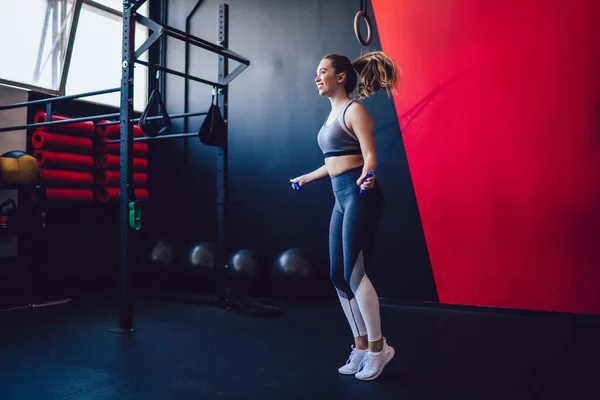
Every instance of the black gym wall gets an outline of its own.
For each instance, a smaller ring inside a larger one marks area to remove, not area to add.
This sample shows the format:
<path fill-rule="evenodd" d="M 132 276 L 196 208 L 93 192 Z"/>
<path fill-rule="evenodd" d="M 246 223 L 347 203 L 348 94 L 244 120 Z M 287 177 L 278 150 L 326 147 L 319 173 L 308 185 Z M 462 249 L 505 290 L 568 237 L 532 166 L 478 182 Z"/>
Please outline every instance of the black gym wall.
<path fill-rule="evenodd" d="M 230 5 L 229 47 L 250 60 L 252 65 L 230 84 L 229 101 L 229 176 L 228 185 L 231 203 L 228 216 L 229 253 L 241 248 L 251 248 L 261 251 L 270 263 L 284 249 L 303 247 L 316 251 L 322 260 L 322 268 L 327 268 L 329 219 L 333 202 L 330 185 L 327 179 L 308 185 L 299 194 L 290 188 L 289 179 L 322 165 L 323 159 L 316 141 L 316 134 L 330 110 L 329 102 L 318 95 L 314 82 L 315 71 L 321 56 L 333 52 L 345 54 L 352 59 L 365 50 L 381 50 L 376 25 L 372 45 L 365 49 L 354 37 L 353 20 L 359 4 L 341 0 L 324 1 L 232 0 L 226 3 Z M 382 297 L 409 300 L 438 301 L 403 144 L 400 139 L 378 169 L 378 178 L 385 192 L 387 207 L 376 241 L 377 265 L 368 272 Z M 162 142 L 152 147 L 151 186 L 153 209 L 161 209 L 152 219 L 155 237 L 172 236 L 189 243 L 216 239 L 216 195 L 215 150 L 194 140 Z M 379 156 L 400 131 L 393 103 L 383 92 L 363 102 L 372 114 L 376 128 L 392 125 L 377 132 L 376 140 Z M 218 8 L 221 1 L 205 0 L 191 20 L 191 34 L 216 43 L 218 36 Z M 218 56 L 190 46 L 189 73 L 210 80 L 217 80 Z M 170 113 L 183 112 L 185 99 L 184 79 L 170 74 L 166 80 L 166 102 Z M 197 1 L 169 0 L 167 4 L 167 24 L 185 31 L 185 21 Z M 189 81 L 189 112 L 208 110 L 211 99 L 211 86 Z M 185 43 L 169 37 L 166 48 L 166 67 L 181 71 L 185 70 Z M 188 132 L 198 131 L 203 117 L 189 119 Z M 183 120 L 175 120 L 173 132 L 183 132 Z M 230 71 L 238 64 L 230 61 Z"/>

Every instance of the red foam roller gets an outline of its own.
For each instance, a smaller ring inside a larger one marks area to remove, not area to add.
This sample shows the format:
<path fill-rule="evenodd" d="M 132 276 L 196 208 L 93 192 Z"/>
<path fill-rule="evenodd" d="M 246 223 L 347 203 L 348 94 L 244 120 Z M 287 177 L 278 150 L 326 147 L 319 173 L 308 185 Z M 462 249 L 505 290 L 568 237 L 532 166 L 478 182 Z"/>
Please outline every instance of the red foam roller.
<path fill-rule="evenodd" d="M 41 130 L 38 130 L 33 133 L 31 140 L 32 144 L 35 149 L 53 150 L 61 152 L 70 152 L 70 151 L 87 154 L 91 154 L 93 147 L 92 139 L 83 137 L 78 137 L 62 134 L 49 133 Z"/>
<path fill-rule="evenodd" d="M 92 168 L 94 164 L 94 160 L 91 156 L 58 152 L 54 152 L 43 150 L 34 150 L 33 156 L 37 159 L 39 167 L 54 169 L 71 169 L 88 170 Z"/>
<path fill-rule="evenodd" d="M 120 143 L 113 143 L 105 144 L 99 143 L 96 148 L 96 154 L 120 154 Z M 142 157 L 148 155 L 148 143 L 134 142 L 133 146 L 133 150 L 134 156 L 140 156 Z"/>
<path fill-rule="evenodd" d="M 110 125 L 95 126 L 95 130 L 96 134 L 103 137 L 116 138 L 120 137 L 120 124 Z M 143 137 L 146 135 L 143 131 L 138 125 L 134 125 L 134 137 Z M 111 122 L 106 120 L 102 120 L 97 123 L 106 123 Z"/>
<path fill-rule="evenodd" d="M 95 131 L 95 124 L 91 121 L 86 121 L 84 122 L 78 122 L 66 124 L 52 125 L 38 128 L 44 131 L 58 133 L 62 133 L 77 136 L 91 137 Z M 38 111 L 34 117 L 34 122 L 39 123 L 50 122 L 46 120 L 47 114 L 42 111 Z M 72 118 L 52 114 L 52 121 L 59 121 L 68 120 Z"/>
<path fill-rule="evenodd" d="M 108 154 L 106 154 L 96 158 L 96 166 L 102 169 L 107 169 L 118 170 L 120 167 L 120 156 Z M 148 163 L 147 159 L 136 157 L 134 157 L 133 162 L 133 171 L 137 172 L 146 171 L 148 167 Z"/>
<path fill-rule="evenodd" d="M 100 170 L 96 176 L 96 183 L 102 186 L 118 186 L 120 182 L 120 172 L 111 170 Z M 134 185 L 138 187 L 146 187 L 148 180 L 148 175 L 145 173 L 134 172 L 133 177 Z"/>
<path fill-rule="evenodd" d="M 103 202 L 107 202 L 112 201 L 119 200 L 120 196 L 120 188 L 106 187 L 98 187 L 95 191 L 95 196 L 98 201 Z M 134 192 L 135 200 L 148 200 L 148 190 L 140 188 L 141 189 L 135 189 Z"/>
<path fill-rule="evenodd" d="M 46 191 L 46 199 L 52 201 L 93 201 L 93 194 L 92 190 L 86 189 L 55 188 L 47 188 Z"/>
<path fill-rule="evenodd" d="M 55 170 L 42 168 L 40 171 L 40 179 L 45 186 L 64 187 L 80 187 L 91 188 L 94 180 L 92 174 L 88 172 L 79 172 L 63 170 Z"/>

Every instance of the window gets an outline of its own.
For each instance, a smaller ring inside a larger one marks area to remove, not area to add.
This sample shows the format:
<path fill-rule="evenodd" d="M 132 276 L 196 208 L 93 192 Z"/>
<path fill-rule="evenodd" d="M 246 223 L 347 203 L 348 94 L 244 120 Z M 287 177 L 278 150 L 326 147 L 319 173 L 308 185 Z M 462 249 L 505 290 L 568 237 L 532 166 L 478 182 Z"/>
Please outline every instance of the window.
<path fill-rule="evenodd" d="M 98 3 L 102 5 L 113 9 L 117 11 L 121 12 L 123 8 L 123 0 L 95 0 L 95 3 Z M 145 6 L 146 8 L 148 4 L 145 4 L 139 9 L 143 11 Z"/>
<path fill-rule="evenodd" d="M 0 54 L 5 55 L 0 65 L 0 83 L 57 95 L 70 95 L 120 87 L 121 83 L 122 43 L 122 0 L 0 0 Z M 143 112 L 148 100 L 148 68 L 134 63 L 134 110 Z M 120 92 L 83 98 L 80 100 L 120 107 Z M 135 32 L 135 45 L 137 49 L 149 36 L 148 28 L 138 23 Z M 148 0 L 138 10 L 139 14 L 148 15 Z M 147 61 L 149 52 L 145 52 L 139 59 Z"/>
<path fill-rule="evenodd" d="M 122 35 L 122 0 L 115 0 L 93 1 L 83 0 L 73 49 L 73 53 L 66 86 L 66 95 L 88 92 L 119 87 L 121 83 Z M 134 80 L 134 110 L 142 112 L 145 107 L 148 99 L 147 67 L 135 63 Z M 120 107 L 120 92 L 84 98 L 80 100 L 103 104 L 116 107 Z M 135 32 L 135 47 L 138 48 L 148 37 L 148 28 L 138 23 Z M 141 15 L 148 15 L 148 1 L 137 10 Z M 148 51 L 139 58 L 147 62 Z M 111 11 L 104 8 L 110 8 L 115 11 Z M 96 5 L 106 6 L 101 8 Z"/>
<path fill-rule="evenodd" d="M 0 82 L 19 87 L 23 87 L 53 94 L 58 94 L 64 86 L 64 77 L 68 68 L 70 43 L 73 33 L 74 22 L 76 22 L 81 0 L 30 0 L 24 1 L 0 0 L 0 52 L 3 56 L 3 60 L 0 64 Z"/>

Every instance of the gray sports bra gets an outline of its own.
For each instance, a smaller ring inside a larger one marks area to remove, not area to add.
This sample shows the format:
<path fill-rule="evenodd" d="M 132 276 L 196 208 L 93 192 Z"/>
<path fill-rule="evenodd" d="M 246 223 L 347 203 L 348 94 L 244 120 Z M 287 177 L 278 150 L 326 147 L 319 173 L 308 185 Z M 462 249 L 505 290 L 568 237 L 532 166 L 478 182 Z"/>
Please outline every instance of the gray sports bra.
<path fill-rule="evenodd" d="M 360 144 L 357 137 L 347 128 L 344 119 L 344 115 L 347 108 L 356 100 L 351 100 L 343 106 L 335 120 L 328 126 L 326 120 L 318 133 L 317 140 L 325 158 L 333 156 L 337 156 L 355 154 L 361 154 Z"/>

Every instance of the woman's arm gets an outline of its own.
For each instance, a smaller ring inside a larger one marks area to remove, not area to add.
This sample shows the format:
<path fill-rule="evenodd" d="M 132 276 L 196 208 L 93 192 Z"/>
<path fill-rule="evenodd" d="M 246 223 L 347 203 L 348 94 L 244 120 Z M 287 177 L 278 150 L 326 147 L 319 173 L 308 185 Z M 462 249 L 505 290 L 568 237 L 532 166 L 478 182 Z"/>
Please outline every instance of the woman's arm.
<path fill-rule="evenodd" d="M 363 105 L 355 102 L 348 109 L 346 113 L 348 127 L 357 137 L 359 141 L 364 162 L 362 174 L 357 183 L 363 189 L 367 190 L 373 188 L 375 180 L 375 168 L 377 160 L 376 150 L 374 136 L 374 123 L 369 113 Z M 364 184 L 363 182 L 368 172 L 372 172 L 373 176 L 368 179 Z"/>
<path fill-rule="evenodd" d="M 319 168 L 309 173 L 290 180 L 293 183 L 297 183 L 301 187 L 308 183 L 312 182 L 319 179 L 325 178 L 328 174 L 327 166 L 324 165 Z"/>

